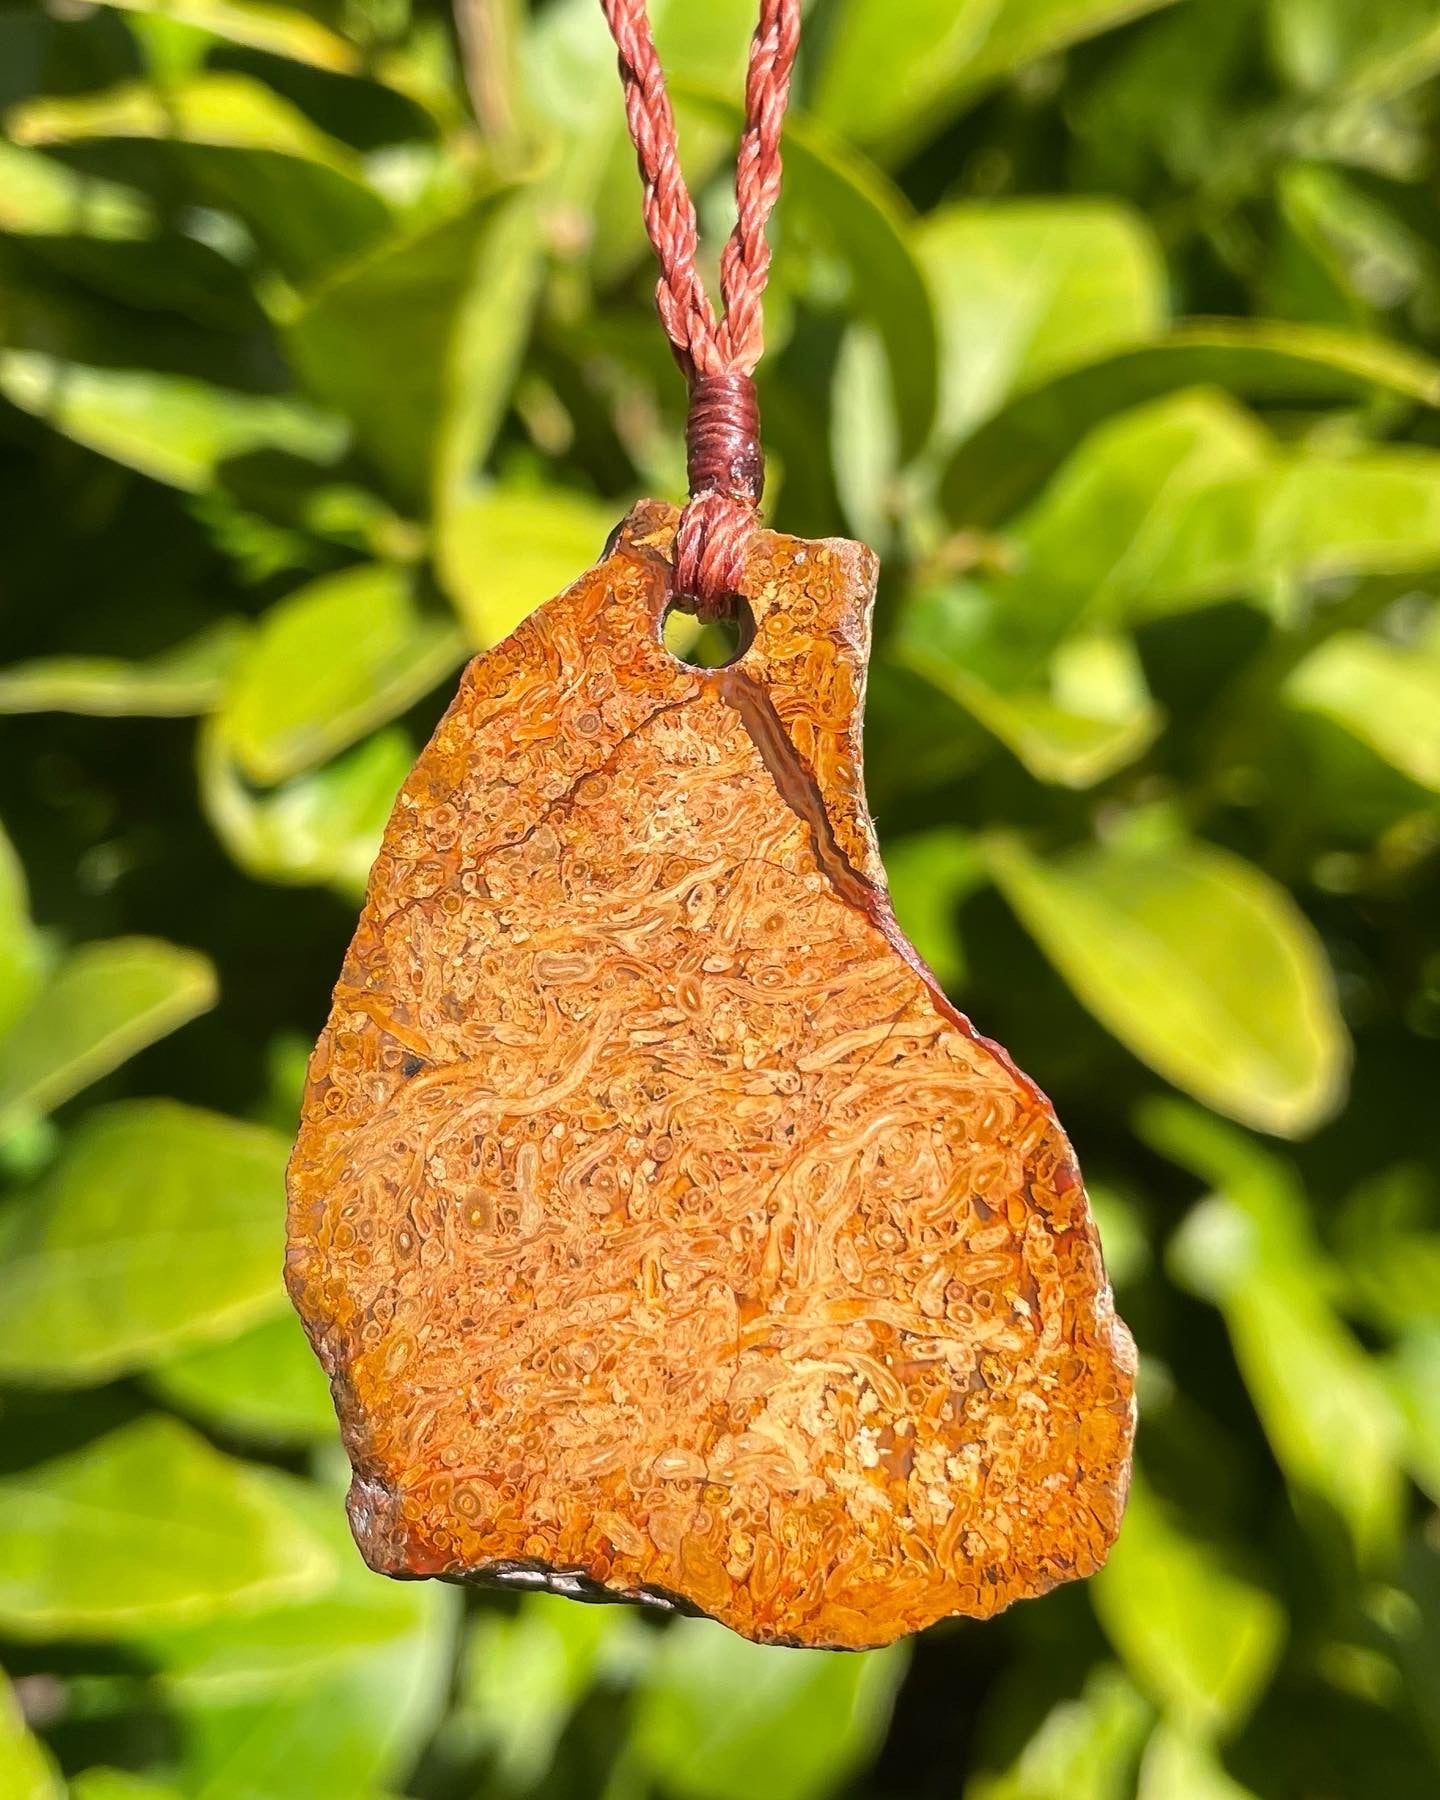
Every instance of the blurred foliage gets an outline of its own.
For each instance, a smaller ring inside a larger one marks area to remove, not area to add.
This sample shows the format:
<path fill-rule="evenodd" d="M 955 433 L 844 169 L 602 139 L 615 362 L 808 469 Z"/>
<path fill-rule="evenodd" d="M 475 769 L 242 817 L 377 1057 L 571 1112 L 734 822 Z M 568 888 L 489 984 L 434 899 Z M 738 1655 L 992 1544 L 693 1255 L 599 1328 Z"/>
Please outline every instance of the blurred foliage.
<path fill-rule="evenodd" d="M 869 714 L 869 777 L 900 916 L 961 1003 L 1052 1092 L 1089 1171 L 1120 1301 L 1142 1347 L 1143 1425 L 1132 1510 L 1109 1567 L 1090 1584 L 874 1657 L 762 1652 L 710 1626 L 372 1578 L 349 1546 L 329 1396 L 279 1290 L 282 1167 L 304 1064 L 391 799 L 461 664 L 589 564 L 632 498 L 680 492 L 682 394 L 659 331 L 611 48 L 594 0 L 465 0 L 458 31 L 436 0 L 0 0 L 0 525 L 5 636 L 0 693 L 0 1557 L 0 1794 L 85 1800 L 470 1800 L 816 1800 L 835 1793 L 991 1800 L 1401 1800 L 1440 1792 L 1440 1203 L 1433 1122 L 1440 1059 L 1440 25 L 1426 0 L 813 0 L 789 139 L 762 386 L 778 526 L 867 537 L 885 556 Z M 654 0 L 710 247 L 720 240 L 751 0 Z"/>

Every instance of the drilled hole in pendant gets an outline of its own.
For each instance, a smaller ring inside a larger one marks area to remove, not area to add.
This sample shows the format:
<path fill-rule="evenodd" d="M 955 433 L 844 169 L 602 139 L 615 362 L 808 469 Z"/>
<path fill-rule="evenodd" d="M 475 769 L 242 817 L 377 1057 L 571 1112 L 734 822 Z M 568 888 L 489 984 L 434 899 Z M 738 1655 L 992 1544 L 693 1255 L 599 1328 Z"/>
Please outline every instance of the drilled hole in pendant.
<path fill-rule="evenodd" d="M 679 661 L 691 667 L 710 669 L 727 667 L 740 659 L 753 643 L 756 629 L 753 611 L 743 595 L 727 596 L 724 611 L 712 619 L 700 620 L 691 603 L 682 598 L 671 601 L 662 620 L 661 635 L 665 648 Z"/>

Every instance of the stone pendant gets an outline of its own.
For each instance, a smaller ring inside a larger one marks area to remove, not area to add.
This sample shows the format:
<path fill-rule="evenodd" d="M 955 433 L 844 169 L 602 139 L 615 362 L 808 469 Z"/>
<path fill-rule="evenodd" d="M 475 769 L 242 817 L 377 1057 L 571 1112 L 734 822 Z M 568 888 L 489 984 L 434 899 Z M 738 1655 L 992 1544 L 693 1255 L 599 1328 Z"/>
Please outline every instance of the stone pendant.
<path fill-rule="evenodd" d="M 729 668 L 701 670 L 676 659 L 661 641 L 675 509 L 644 502 L 623 522 L 602 562 L 471 667 L 397 802 L 310 1073 L 289 1178 L 288 1287 L 332 1384 L 353 1472 L 349 1517 L 367 1562 L 388 1575 L 486 1581 L 702 1613 L 759 1642 L 855 1648 L 880 1645 L 952 1614 L 986 1615 L 1101 1565 L 1124 1508 L 1133 1430 L 1133 1344 L 1113 1305 L 1075 1157 L 1043 1094 L 953 1006 L 897 928 L 862 791 L 860 731 L 876 560 L 860 545 L 756 532 L 743 585 L 754 637 Z"/>

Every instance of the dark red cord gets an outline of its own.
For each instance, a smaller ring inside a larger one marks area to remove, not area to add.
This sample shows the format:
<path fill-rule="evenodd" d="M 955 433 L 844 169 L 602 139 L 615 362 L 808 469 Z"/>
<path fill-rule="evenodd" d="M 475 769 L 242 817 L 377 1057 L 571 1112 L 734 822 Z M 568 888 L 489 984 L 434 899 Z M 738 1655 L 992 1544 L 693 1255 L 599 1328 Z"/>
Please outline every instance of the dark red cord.
<path fill-rule="evenodd" d="M 646 226 L 660 266 L 656 307 L 690 391 L 687 444 L 691 499 L 682 514 L 674 548 L 675 589 L 707 617 L 719 613 L 740 582 L 747 539 L 756 525 L 764 472 L 753 373 L 763 351 L 763 297 L 771 261 L 766 229 L 781 185 L 780 139 L 799 36 L 800 0 L 764 0 L 750 50 L 745 115 L 736 168 L 737 221 L 721 257 L 720 282 L 723 316 L 718 320 L 696 266 L 698 231 L 695 208 L 679 165 L 677 131 L 644 0 L 600 0 L 619 52 L 627 118 L 642 177 Z"/>

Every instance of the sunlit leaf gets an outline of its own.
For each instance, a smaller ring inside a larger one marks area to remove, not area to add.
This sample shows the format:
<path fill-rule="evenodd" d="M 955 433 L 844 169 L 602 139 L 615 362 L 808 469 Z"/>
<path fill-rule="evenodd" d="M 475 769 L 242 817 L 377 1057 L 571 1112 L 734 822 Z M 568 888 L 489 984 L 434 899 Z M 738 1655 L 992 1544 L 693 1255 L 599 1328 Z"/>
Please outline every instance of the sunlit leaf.
<path fill-rule="evenodd" d="M 986 881 L 984 861 L 972 838 L 958 830 L 944 827 L 905 836 L 885 844 L 884 859 L 892 902 L 904 934 L 945 988 L 953 993 L 963 984 L 967 964 L 954 913 L 966 897 Z"/>
<path fill-rule="evenodd" d="M 333 73 L 356 73 L 363 63 L 358 48 L 302 10 L 255 0 L 99 0 L 100 4 L 143 15 L 154 15 L 199 29 L 234 44 L 301 62 Z"/>
<path fill-rule="evenodd" d="M 1151 1706 L 1117 1666 L 1102 1662 L 1090 1672 L 1079 1695 L 1054 1706 L 1010 1766 L 1001 1773 L 981 1773 L 965 1785 L 965 1800 L 1132 1800 L 1135 1765 L 1153 1716 Z"/>
<path fill-rule="evenodd" d="M 959 447 L 944 474 L 944 496 L 952 517 L 981 523 L 1003 518 L 1033 493 L 1089 431 L 1107 418 L 1160 396 L 1210 384 L 1252 401 L 1273 404 L 1364 401 L 1383 396 L 1440 406 L 1440 365 L 1398 343 L 1328 328 L 1264 320 L 1226 319 L 1183 324 L 1155 343 L 1121 351 L 1058 376 L 1016 396 Z"/>
<path fill-rule="evenodd" d="M 984 87 L 1026 63 L 1167 4 L 1172 0 L 911 0 L 901 9 L 880 0 L 847 0 L 828 39 L 829 50 L 821 70 L 817 106 L 822 117 L 854 138 L 898 152 L 928 134 Z"/>
<path fill-rule="evenodd" d="M 42 945 L 31 924 L 24 870 L 8 837 L 0 826 L 0 1038 L 27 1009 L 40 985 L 44 968 Z"/>
<path fill-rule="evenodd" d="M 414 760 L 414 746 L 401 728 L 379 732 L 333 762 L 264 794 L 255 794 L 233 762 L 223 735 L 213 724 L 201 736 L 199 759 L 201 800 L 209 822 L 237 865 L 257 879 L 288 885 L 330 886 L 350 899 L 360 899 L 399 789 Z"/>
<path fill-rule="evenodd" d="M 1157 737 L 1164 721 L 1149 692 L 1131 641 L 1112 632 L 1078 635 L 1056 645 L 1045 666 L 1035 667 L 1038 657 L 1010 658 L 1015 635 L 1002 600 L 978 620 L 966 597 L 955 589 L 939 588 L 921 594 L 906 607 L 891 648 L 894 658 L 961 705 L 981 725 L 1010 750 L 1037 779 L 1077 789 L 1093 785 L 1139 757 Z"/>
<path fill-rule="evenodd" d="M 208 957 L 156 939 L 124 938 L 83 945 L 65 957 L 0 1044 L 0 1120 L 51 1110 L 143 1049 L 208 1010 L 218 997 L 215 973 Z"/>
<path fill-rule="evenodd" d="M 335 1561 L 316 1536 L 279 1503 L 258 1475 L 173 1420 L 154 1417 L 140 1420 L 63 1457 L 0 1479 L 6 1530 L 0 1537 L 0 1625 L 23 1638 L 128 1636 L 170 1621 L 198 1620 L 311 1594 L 331 1580 Z"/>
<path fill-rule="evenodd" d="M 617 521 L 617 507 L 568 490 L 495 487 L 457 498 L 440 520 L 437 556 L 441 581 L 465 624 L 472 645 L 485 648 L 501 639 L 539 605 L 563 591 L 598 560 Z"/>
<path fill-rule="evenodd" d="M 1258 1702 L 1274 1672 L 1286 1636 L 1286 1617 L 1279 1600 L 1235 1567 L 1235 1558 L 1186 1529 L 1138 1476 L 1133 1479 L 1122 1532 L 1091 1590 L 1101 1624 L 1135 1680 L 1154 1698 L 1171 1720 L 1204 1736 L 1235 1728 Z"/>
<path fill-rule="evenodd" d="M 1349 1048 L 1326 958 L 1313 930 L 1288 895 L 1251 864 L 1205 843 L 1181 841 L 1157 848 L 1095 843 L 1048 860 L 1035 856 L 1013 838 L 991 837 L 984 843 L 991 871 L 1020 918 L 1084 1004 L 1139 1058 L 1178 1086 L 1228 1115 L 1280 1135 L 1303 1136 L 1332 1112 L 1343 1096 Z"/>
<path fill-rule="evenodd" d="M 266 85 L 239 74 L 203 72 L 162 86 L 136 82 L 100 93 L 32 99 L 7 116 L 9 133 L 22 145 L 72 145 L 132 139 L 166 144 L 210 203 L 236 211 L 288 275 L 302 280 L 361 250 L 387 228 L 391 209 L 366 181 L 360 158 Z"/>
<path fill-rule="evenodd" d="M 290 1603 L 247 1617 L 235 1611 L 190 1625 L 181 1622 L 146 1637 L 144 1651 L 159 1667 L 159 1686 L 180 1720 L 180 1759 L 185 1792 L 196 1800 L 284 1794 L 286 1800 L 328 1800 L 369 1794 L 375 1785 L 403 1778 L 433 1728 L 443 1697 L 460 1596 L 435 1582 L 393 1583 L 370 1573 L 356 1553 L 338 1497 L 274 1471 L 252 1470 L 246 1479 L 281 1516 L 325 1553 L 327 1577 Z"/>
<path fill-rule="evenodd" d="M 58 711 L 106 717 L 183 717 L 207 712 L 219 699 L 246 634 L 239 621 L 225 621 L 156 656 L 133 662 L 111 657 L 54 656 L 0 668 L 0 715 Z"/>
<path fill-rule="evenodd" d="M 212 482 L 224 460 L 271 448 L 319 463 L 331 463 L 343 450 L 348 432 L 343 422 L 283 397 L 226 391 L 192 378 L 144 370 L 89 367 L 33 350 L 0 350 L 0 395 L 82 445 L 155 479 L 183 489 L 198 490 Z"/>
<path fill-rule="evenodd" d="M 285 337 L 296 372 L 313 397 L 348 414 L 362 447 L 401 499 L 418 504 L 467 476 L 480 462 L 501 419 L 528 327 L 541 264 L 536 207 L 530 193 L 501 188 L 477 197 L 457 215 L 385 239 L 366 257 L 337 271 L 305 297 L 285 323 Z"/>
<path fill-rule="evenodd" d="M 1226 1772 L 1214 1748 L 1201 1736 L 1190 1735 L 1167 1719 L 1158 1724 L 1144 1752 L 1136 1800 L 1256 1800 L 1255 1796 Z"/>
<path fill-rule="evenodd" d="M 1220 1306 L 1251 1399 L 1278 1461 L 1299 1494 L 1319 1498 L 1346 1524 L 1362 1561 L 1379 1562 L 1395 1552 L 1404 1502 L 1399 1464 L 1402 1447 L 1401 1425 L 1378 1363 L 1371 1360 L 1333 1309 L 1329 1296 L 1337 1284 L 1315 1245 L 1302 1191 L 1289 1167 L 1237 1131 L 1180 1103 L 1155 1101 L 1146 1105 L 1139 1121 L 1147 1141 L 1212 1185 L 1214 1192 L 1192 1210 L 1169 1246 L 1170 1268 L 1183 1285 Z"/>
<path fill-rule="evenodd" d="M 1389 1388 L 1402 1423 L 1406 1442 L 1406 1460 L 1413 1477 L 1436 1505 L 1440 1505 L 1440 1325 L 1416 1326 L 1407 1332 L 1385 1369 Z"/>
<path fill-rule="evenodd" d="M 57 159 L 0 140 L 0 231 L 39 237 L 83 235 L 105 241 L 128 242 L 149 238 L 156 226 L 154 209 L 144 194 L 133 188 L 73 169 Z"/>
<path fill-rule="evenodd" d="M 1360 740 L 1410 779 L 1434 791 L 1440 791 L 1440 652 L 1403 648 L 1357 631 L 1328 638 L 1297 667 L 1286 685 L 1286 698 L 1295 706 L 1324 715 Z"/>
<path fill-rule="evenodd" d="M 1365 14 L 1343 0 L 1287 0 L 1268 9 L 1271 40 L 1283 71 L 1298 87 L 1315 92 L 1339 91 L 1355 98 L 1394 98 L 1430 79 L 1440 68 L 1440 23 L 1429 0 L 1385 0 Z"/>
<path fill-rule="evenodd" d="M 272 1318 L 232 1338 L 192 1350 L 149 1368 L 148 1383 L 165 1401 L 208 1426 L 262 1444 L 332 1442 L 338 1429 L 328 1383 L 295 1315 L 286 1307 Z M 272 1193 L 270 1209 L 272 1234 L 278 1230 L 278 1214 Z M 268 1266 L 273 1278 L 276 1265 L 273 1255 Z"/>
<path fill-rule="evenodd" d="M 233 675 L 217 717 L 218 728 L 244 773 L 257 784 L 276 784 L 315 767 L 402 712 L 454 669 L 464 655 L 463 635 L 447 616 L 424 614 L 415 602 L 413 574 L 393 565 L 373 563 L 313 581 L 270 608 Z"/>
<path fill-rule="evenodd" d="M 98 1767 L 86 1770 L 71 1780 L 69 1788 L 70 1800 L 185 1800 L 179 1789 L 164 1782 L 150 1779 L 121 1769 Z"/>
<path fill-rule="evenodd" d="M 505 1784 L 525 1791 L 548 1773 L 564 1728 L 596 1677 L 608 1645 L 632 1623 L 621 1608 L 557 1605 L 549 1596 L 525 1596 L 514 1615 L 483 1614 L 475 1619 L 467 1646 L 464 1682 L 455 1716 L 447 1727 L 448 1745 L 469 1755 L 482 1752 Z"/>
<path fill-rule="evenodd" d="M 187 1345 L 224 1337 L 284 1305 L 277 1274 L 282 1252 L 283 1172 L 288 1145 L 278 1134 L 212 1113 L 158 1100 L 125 1102 L 89 1113 L 36 1190 L 9 1208 L 0 1237 L 0 1305 L 7 1327 L 0 1339 L 0 1376 L 33 1383 L 71 1384 L 109 1379 Z"/>
<path fill-rule="evenodd" d="M 1018 389 L 1034 387 L 1066 370 L 1157 336 L 1168 322 L 1165 270 L 1158 246 L 1142 217 L 1111 201 L 1068 200 L 951 204 L 926 215 L 917 234 L 918 250 L 935 294 L 941 341 L 941 428 L 947 441 L 966 434 Z"/>
<path fill-rule="evenodd" d="M 765 1648 L 699 1622 L 681 1621 L 667 1636 L 638 1697 L 634 1744 L 641 1765 L 678 1800 L 816 1800 L 874 1754 L 884 1736 L 895 1690 L 906 1666 L 903 1648 L 839 1657 L 832 1653 Z"/>
<path fill-rule="evenodd" d="M 0 1671 L 0 1791 L 10 1800 L 63 1800 L 65 1790 L 50 1757 L 39 1741 L 29 1732 L 10 1684 Z"/>

